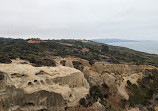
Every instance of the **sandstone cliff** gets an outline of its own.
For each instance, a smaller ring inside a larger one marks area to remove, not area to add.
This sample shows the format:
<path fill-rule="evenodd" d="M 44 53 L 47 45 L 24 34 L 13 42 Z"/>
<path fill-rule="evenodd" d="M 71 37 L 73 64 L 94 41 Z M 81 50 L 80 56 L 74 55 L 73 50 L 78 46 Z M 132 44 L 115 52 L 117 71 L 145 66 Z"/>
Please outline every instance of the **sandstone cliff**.
<path fill-rule="evenodd" d="M 62 66 L 52 67 L 35 67 L 25 61 L 19 60 L 13 60 L 11 64 L 0 64 L 0 70 L 3 74 L 5 79 L 1 80 L 0 79 L 1 84 L 0 93 L 0 111 L 37 111 L 41 110 L 55 111 L 64 110 L 65 107 L 68 107 L 77 105 L 79 100 L 84 97 L 88 93 L 89 89 L 89 85 L 82 72 L 76 69 Z"/>

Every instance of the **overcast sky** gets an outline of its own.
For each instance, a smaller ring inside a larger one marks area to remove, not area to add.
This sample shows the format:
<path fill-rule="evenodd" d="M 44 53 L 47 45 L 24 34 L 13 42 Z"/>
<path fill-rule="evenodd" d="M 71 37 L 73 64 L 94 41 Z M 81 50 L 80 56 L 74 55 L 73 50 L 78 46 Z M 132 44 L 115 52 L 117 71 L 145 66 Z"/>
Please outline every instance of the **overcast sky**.
<path fill-rule="evenodd" d="M 153 40 L 158 40 L 158 0 L 0 0 L 0 36 L 3 37 L 28 38 L 36 37 L 48 39 L 59 39 L 64 38 L 83 39 L 106 38 L 134 39 Z"/>

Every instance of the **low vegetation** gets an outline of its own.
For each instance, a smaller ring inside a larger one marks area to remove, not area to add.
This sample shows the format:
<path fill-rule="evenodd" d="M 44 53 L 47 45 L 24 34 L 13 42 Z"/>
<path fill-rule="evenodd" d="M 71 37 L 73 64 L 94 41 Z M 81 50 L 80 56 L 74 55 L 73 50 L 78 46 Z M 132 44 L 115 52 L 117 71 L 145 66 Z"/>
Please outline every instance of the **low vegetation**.
<path fill-rule="evenodd" d="M 83 66 L 81 62 L 77 61 L 72 61 L 74 68 L 78 69 L 82 71 L 84 67 Z"/>
<path fill-rule="evenodd" d="M 138 85 L 134 84 L 128 84 L 127 89 L 129 92 L 129 94 L 130 96 L 128 101 L 130 106 L 133 107 L 137 106 L 137 105 L 141 104 L 145 106 L 150 106 L 151 104 L 150 100 L 151 101 L 153 97 L 153 94 L 158 94 L 158 70 L 154 69 L 152 70 L 148 70 L 144 71 L 149 75 L 145 75 L 147 76 L 145 77 L 144 78 L 137 81 L 138 83 Z"/>
<path fill-rule="evenodd" d="M 8 56 L 0 56 L 0 62 L 3 63 L 11 63 L 12 62 Z"/>
<path fill-rule="evenodd" d="M 92 86 L 89 91 L 90 96 L 92 96 L 94 102 L 95 100 L 95 103 L 98 99 L 99 97 L 102 101 L 103 100 L 103 96 L 101 91 L 98 86 Z"/>
<path fill-rule="evenodd" d="M 55 66 L 55 62 L 54 64 L 52 60 L 50 64 L 47 60 L 44 59 L 53 56 L 59 56 L 63 57 L 70 56 L 78 57 L 83 59 L 88 60 L 91 65 L 96 61 L 105 61 L 113 63 L 123 63 L 142 64 L 153 65 L 157 67 L 158 65 L 158 55 L 154 55 L 143 53 L 125 48 L 120 47 L 116 47 L 100 43 L 98 43 L 90 41 L 86 42 L 86 43 L 79 40 L 48 40 L 45 42 L 37 43 L 35 43 L 31 44 L 26 42 L 29 40 L 17 39 L 10 39 L 0 38 L 0 56 L 1 54 L 0 61 L 2 63 L 11 63 L 11 59 L 19 58 L 23 59 L 28 60 L 32 63 L 36 64 L 36 66 L 47 65 L 47 62 L 49 67 L 50 66 Z M 84 52 L 80 49 L 82 49 L 85 48 L 89 50 L 89 51 Z M 72 45 L 62 45 L 62 43 L 70 44 L 74 44 Z M 41 61 L 45 61 L 44 63 Z"/>
<path fill-rule="evenodd" d="M 96 86 L 96 85 L 91 87 L 89 91 L 89 94 L 87 94 L 86 98 L 81 98 L 79 102 L 81 106 L 86 107 L 90 107 L 96 102 L 98 102 L 104 106 L 105 111 L 112 111 L 112 107 L 110 103 L 109 105 L 106 101 L 107 96 L 105 98 L 105 94 L 106 95 L 108 95 L 106 91 L 107 90 L 109 90 L 109 88 L 105 83 L 100 86 Z"/>
<path fill-rule="evenodd" d="M 0 80 L 3 80 L 4 78 L 3 72 L 0 72 Z"/>

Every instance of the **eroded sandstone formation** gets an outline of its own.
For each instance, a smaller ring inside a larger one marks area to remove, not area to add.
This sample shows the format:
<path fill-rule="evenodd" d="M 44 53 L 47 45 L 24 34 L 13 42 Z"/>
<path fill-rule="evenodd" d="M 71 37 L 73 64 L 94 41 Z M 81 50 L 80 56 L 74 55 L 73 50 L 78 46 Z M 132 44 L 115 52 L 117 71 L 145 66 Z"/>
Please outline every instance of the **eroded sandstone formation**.
<path fill-rule="evenodd" d="M 12 60 L 12 64 L 0 64 L 0 74 L 4 76 L 0 81 L 0 111 L 65 111 L 63 110 L 72 111 L 79 111 L 84 109 L 86 111 L 104 111 L 105 109 L 104 105 L 101 104 L 99 99 L 91 104 L 91 106 L 85 107 L 79 107 L 79 102 L 81 98 L 86 98 L 89 93 L 89 88 L 96 85 L 100 88 L 104 95 L 106 102 L 113 104 L 113 108 L 117 109 L 119 111 L 123 110 L 120 108 L 122 99 L 129 100 L 129 95 L 126 89 L 128 79 L 131 83 L 136 84 L 138 80 L 146 76 L 145 74 L 145 70 L 156 69 L 156 68 L 152 66 L 138 65 L 140 66 L 135 65 L 123 64 L 112 64 L 104 62 L 96 62 L 91 66 L 88 61 L 78 58 L 69 57 L 65 58 L 58 57 L 50 58 L 56 62 L 56 67 L 50 67 L 44 66 L 40 67 L 36 67 L 31 64 L 27 61 L 21 60 L 20 59 Z M 123 109 L 126 111 L 131 110 L 131 111 L 140 109 L 136 108 L 130 109 L 127 106 Z M 157 96 L 156 94 L 154 99 L 153 97 L 154 104 L 156 107 L 157 102 L 155 102 Z M 73 65 L 73 61 L 77 61 L 77 65 Z"/>
<path fill-rule="evenodd" d="M 0 111 L 41 111 L 39 110 L 57 111 L 64 110 L 65 107 L 68 107 L 77 105 L 79 100 L 87 94 L 88 94 L 89 89 L 89 85 L 82 72 L 76 69 L 62 66 L 52 67 L 35 67 L 25 61 L 19 60 L 12 60 L 14 61 L 10 64 L 0 64 L 0 70 L 2 74 L 3 72 L 4 78 L 4 79 L 0 81 L 1 86 L 0 91 Z"/>

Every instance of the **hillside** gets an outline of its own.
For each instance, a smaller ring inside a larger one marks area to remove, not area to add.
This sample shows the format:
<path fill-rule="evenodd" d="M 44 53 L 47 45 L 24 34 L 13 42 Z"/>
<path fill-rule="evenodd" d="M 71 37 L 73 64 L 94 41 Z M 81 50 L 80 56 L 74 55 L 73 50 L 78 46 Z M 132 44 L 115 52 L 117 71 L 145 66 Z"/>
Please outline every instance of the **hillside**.
<path fill-rule="evenodd" d="M 29 40 L 15 39 L 11 39 L 13 40 L 7 39 L 0 39 L 0 55 L 1 53 L 0 61 L 3 62 L 10 62 L 9 58 L 10 59 L 21 58 L 25 60 L 29 60 L 31 63 L 35 63 L 37 65 L 41 65 L 45 63 L 40 59 L 45 59 L 49 57 L 50 56 L 59 56 L 64 57 L 69 56 L 78 57 L 87 60 L 92 64 L 97 61 L 104 61 L 117 64 L 120 63 L 132 64 L 143 65 L 152 65 L 157 67 L 158 65 L 158 55 L 154 55 L 145 53 L 143 53 L 126 48 L 112 46 L 101 43 L 94 42 L 90 41 L 74 40 L 50 40 L 45 42 L 34 44 L 30 44 L 26 42 Z"/>
<path fill-rule="evenodd" d="M 158 55 L 153 55 L 132 50 L 127 48 L 111 46 L 106 44 L 83 40 L 44 40 L 44 42 L 32 43 L 28 43 L 29 40 L 17 39 L 9 39 L 1 38 L 0 41 L 0 105 L 0 111 L 157 111 L 158 107 Z"/>

